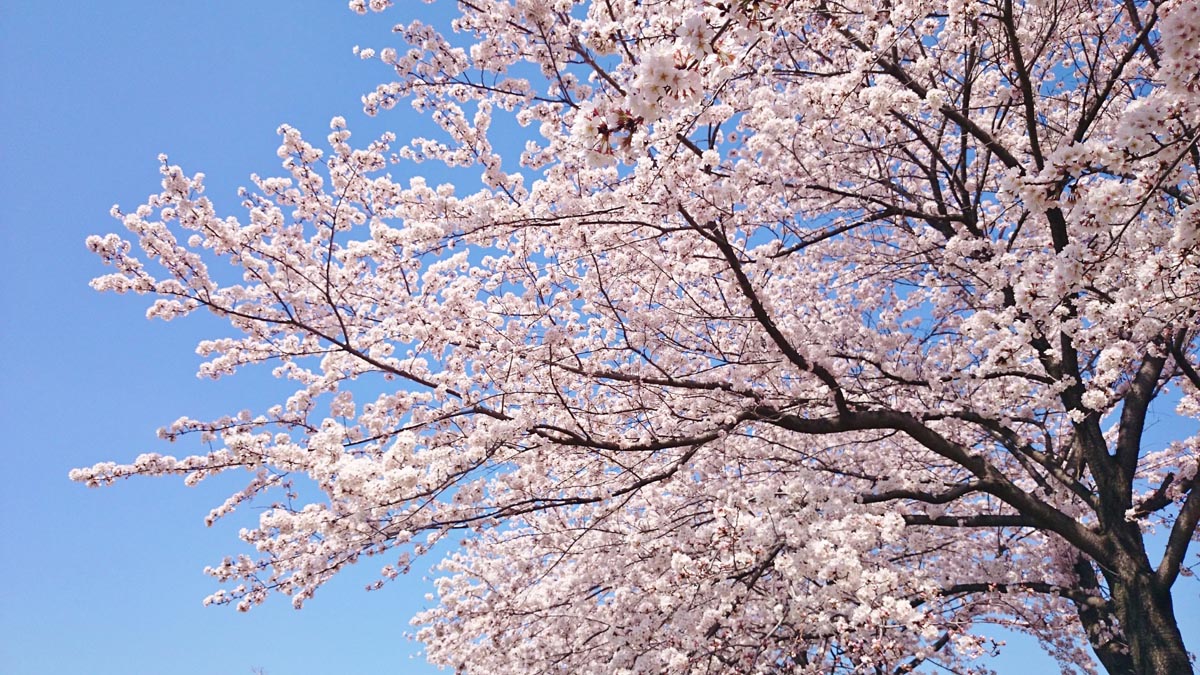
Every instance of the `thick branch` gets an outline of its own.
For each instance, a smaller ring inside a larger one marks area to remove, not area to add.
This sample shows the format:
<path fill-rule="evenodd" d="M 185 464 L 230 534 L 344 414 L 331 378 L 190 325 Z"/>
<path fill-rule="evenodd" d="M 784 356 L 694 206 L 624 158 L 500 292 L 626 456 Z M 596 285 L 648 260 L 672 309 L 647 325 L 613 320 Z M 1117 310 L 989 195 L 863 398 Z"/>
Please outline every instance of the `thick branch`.
<path fill-rule="evenodd" d="M 939 593 L 944 596 L 983 593 L 1008 593 L 1031 592 L 1061 596 L 1076 602 L 1087 602 L 1093 597 L 1074 587 L 1061 586 L 1044 582 L 1027 581 L 1029 582 L 996 583 L 980 582 L 955 584 L 945 588 Z"/>
<path fill-rule="evenodd" d="M 1169 489 L 1175 478 L 1174 472 L 1167 474 L 1162 482 L 1152 495 L 1136 506 L 1131 513 L 1131 518 L 1138 519 L 1144 518 L 1155 512 L 1164 508 L 1172 503 L 1172 500 L 1168 494 Z"/>
<path fill-rule="evenodd" d="M 931 516 L 923 514 L 902 514 L 906 525 L 915 526 L 931 526 L 961 528 L 979 528 L 1004 527 L 1033 528 L 1038 527 L 1031 519 L 1017 515 L 987 514 L 960 516 Z"/>
<path fill-rule="evenodd" d="M 783 354 L 799 369 L 811 372 L 830 389 L 837 409 L 841 412 L 848 410 L 844 395 L 835 377 L 823 367 L 809 362 L 804 356 L 800 354 L 778 327 L 758 296 L 757 292 L 746 273 L 736 252 L 722 232 L 718 228 L 701 226 L 681 204 L 679 211 L 687 223 L 698 233 L 716 245 L 737 279 L 739 288 L 750 304 L 753 315 Z"/>
<path fill-rule="evenodd" d="M 1171 345 L 1171 352 L 1177 366 L 1194 386 L 1200 390 L 1200 375 L 1188 360 L 1187 355 L 1184 351 L 1181 344 L 1174 342 Z"/>
<path fill-rule="evenodd" d="M 1120 421 L 1116 451 L 1118 464 L 1124 474 L 1122 483 L 1131 485 L 1140 452 L 1140 447 L 1148 408 L 1156 394 L 1158 381 L 1164 367 L 1166 359 L 1160 356 L 1146 355 L 1123 400 L 1123 408 Z"/>
<path fill-rule="evenodd" d="M 1186 554 L 1200 518 L 1200 490 L 1196 490 L 1198 477 L 1194 476 L 1186 487 L 1188 495 L 1172 528 L 1163 558 L 1156 572 L 1156 581 L 1161 589 L 1168 589 L 1173 585 L 1178 576 L 1181 564 Z"/>
<path fill-rule="evenodd" d="M 1111 555 L 1108 545 L 1081 523 L 1015 485 L 1001 472 L 981 457 L 970 454 L 966 448 L 952 442 L 907 414 L 891 411 L 845 412 L 834 418 L 811 419 L 783 413 L 767 406 L 760 406 L 753 410 L 756 417 L 785 429 L 808 434 L 831 434 L 852 431 L 888 429 L 901 431 L 934 453 L 959 465 L 971 472 L 979 481 L 980 490 L 999 498 L 1029 520 L 1031 526 L 1047 529 L 1057 533 L 1079 549 L 1098 560 L 1107 560 Z"/>
<path fill-rule="evenodd" d="M 903 499 L 917 501 L 932 504 L 944 504 L 949 503 L 967 494 L 979 490 L 979 485 L 975 483 L 967 483 L 955 487 L 945 492 L 936 494 L 912 490 L 905 490 L 901 489 L 863 495 L 860 501 L 865 504 L 871 504 Z"/>

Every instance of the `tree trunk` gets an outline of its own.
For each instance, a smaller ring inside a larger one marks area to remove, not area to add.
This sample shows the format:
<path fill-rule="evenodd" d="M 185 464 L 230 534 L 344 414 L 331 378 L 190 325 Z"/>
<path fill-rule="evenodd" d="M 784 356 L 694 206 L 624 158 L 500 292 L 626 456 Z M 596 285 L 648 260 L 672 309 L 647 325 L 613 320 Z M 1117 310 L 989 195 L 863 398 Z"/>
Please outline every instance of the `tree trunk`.
<path fill-rule="evenodd" d="M 1127 644 L 1132 668 L 1128 675 L 1193 675 L 1193 670 L 1174 613 L 1172 600 L 1169 589 L 1160 589 L 1150 573 L 1140 572 L 1124 579 L 1110 578 L 1113 605 Z M 1115 671 L 1109 675 L 1119 675 Z"/>

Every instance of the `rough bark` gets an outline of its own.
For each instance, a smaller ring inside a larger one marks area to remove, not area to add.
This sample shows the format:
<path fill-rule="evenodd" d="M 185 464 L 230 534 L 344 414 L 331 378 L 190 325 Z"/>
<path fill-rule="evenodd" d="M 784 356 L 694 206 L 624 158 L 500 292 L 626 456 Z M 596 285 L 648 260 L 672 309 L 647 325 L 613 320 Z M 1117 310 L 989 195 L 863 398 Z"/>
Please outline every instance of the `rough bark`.
<path fill-rule="evenodd" d="M 1159 588 L 1152 575 L 1145 571 L 1140 571 L 1125 578 L 1110 578 L 1113 606 L 1127 644 L 1130 671 L 1114 670 L 1107 663 L 1103 663 L 1113 675 L 1126 672 L 1136 675 L 1189 675 L 1194 672 L 1178 626 L 1169 589 Z"/>

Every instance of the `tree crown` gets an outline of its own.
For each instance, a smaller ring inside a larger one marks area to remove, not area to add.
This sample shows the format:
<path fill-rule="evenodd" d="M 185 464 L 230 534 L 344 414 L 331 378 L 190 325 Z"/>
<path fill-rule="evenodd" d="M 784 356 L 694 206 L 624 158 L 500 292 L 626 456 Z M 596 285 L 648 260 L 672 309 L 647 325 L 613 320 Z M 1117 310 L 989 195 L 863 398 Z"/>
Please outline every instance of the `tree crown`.
<path fill-rule="evenodd" d="M 399 143 L 392 133 L 355 148 L 344 119 L 334 118 L 324 149 L 281 126 L 283 176 L 254 179 L 241 220 L 216 214 L 202 180 L 163 159 L 162 191 L 131 212 L 113 211 L 133 236 L 90 237 L 87 244 L 116 270 L 95 280 L 96 289 L 156 296 L 148 316 L 169 319 L 208 309 L 237 330 L 199 345 L 202 374 L 216 378 L 259 363 L 295 384 L 294 394 L 263 411 L 209 420 L 182 418 L 160 431 L 168 441 L 195 434 L 219 449 L 184 458 L 155 454 L 74 471 L 73 478 L 96 486 L 129 476 L 250 471 L 249 483 L 208 515 L 211 521 L 258 496 L 274 503 L 242 538 L 257 549 L 208 569 L 229 586 L 209 598 L 246 609 L 279 591 L 301 604 L 344 565 L 392 551 L 381 577 L 392 578 L 448 533 L 467 533 L 444 561 L 437 605 L 416 618 L 431 660 L 470 672 L 910 672 L 928 660 L 964 670 L 989 644 L 971 626 L 995 620 L 1032 634 L 1067 667 L 1091 668 L 1088 646 L 1112 673 L 1189 667 L 1169 599 L 1200 517 L 1196 435 L 1159 448 L 1142 447 L 1148 409 L 1169 386 L 1179 391 L 1177 415 L 1200 417 L 1196 316 L 1200 291 L 1200 207 L 1195 206 L 1200 113 L 1200 6 L 1191 2 L 853 2 L 754 0 L 691 2 L 463 2 L 449 32 L 418 20 L 395 27 L 403 46 L 359 52 L 393 66 L 396 78 L 363 98 L 371 115 L 407 102 L 439 125 L 442 135 Z M 414 161 L 481 171 L 475 191 L 392 175 Z M 1142 532 L 1157 523 L 1168 533 L 1165 546 L 1150 547 Z M 355 0 L 355 11 L 382 11 L 390 2 Z"/>

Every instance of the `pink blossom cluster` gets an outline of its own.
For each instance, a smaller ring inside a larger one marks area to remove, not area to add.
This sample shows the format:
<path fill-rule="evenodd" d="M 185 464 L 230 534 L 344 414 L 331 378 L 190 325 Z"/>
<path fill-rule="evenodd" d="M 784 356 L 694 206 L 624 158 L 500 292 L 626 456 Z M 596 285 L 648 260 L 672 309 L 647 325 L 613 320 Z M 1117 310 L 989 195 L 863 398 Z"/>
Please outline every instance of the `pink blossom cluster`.
<path fill-rule="evenodd" d="M 208 599 L 246 609 L 282 592 L 299 607 L 344 566 L 379 556 L 380 586 L 451 535 L 431 606 L 414 619 L 431 661 L 469 673 L 905 673 L 934 664 L 958 672 L 984 672 L 975 659 L 997 647 L 977 630 L 994 622 L 1033 636 L 1068 669 L 1147 673 L 1189 668 L 1169 599 L 1200 519 L 1196 436 L 1151 448 L 1144 433 L 1152 407 L 1173 391 L 1179 417 L 1200 418 L 1200 213 L 1197 209 L 1200 9 L 1189 1 L 937 2 L 483 0 L 461 4 L 452 23 L 414 20 L 395 27 L 398 44 L 357 50 L 395 74 L 363 98 L 370 115 L 406 102 L 435 122 L 438 134 L 354 143 L 345 119 L 335 117 L 323 148 L 290 126 L 279 127 L 281 176 L 253 178 L 240 219 L 216 213 L 202 178 L 162 160 L 162 190 L 132 211 L 113 210 L 129 234 L 90 237 L 87 244 L 114 271 L 93 281 L 95 289 L 153 296 L 147 316 L 169 320 L 203 310 L 229 321 L 229 334 L 199 344 L 200 376 L 215 378 L 263 365 L 295 389 L 262 409 L 207 421 L 182 418 L 160 432 L 170 442 L 196 437 L 218 449 L 182 459 L 156 454 L 72 471 L 72 479 L 98 486 L 134 475 L 183 475 L 193 482 L 222 471 L 246 470 L 250 482 L 209 514 L 209 523 L 254 498 L 268 506 L 241 537 L 251 550 L 207 569 L 225 586 Z M 478 172 L 478 184 L 430 185 L 413 168 L 426 161 Z M 392 3 L 352 0 L 354 12 L 383 11 Z M 1142 536 L 1157 526 L 1168 535 L 1165 550 Z"/>

